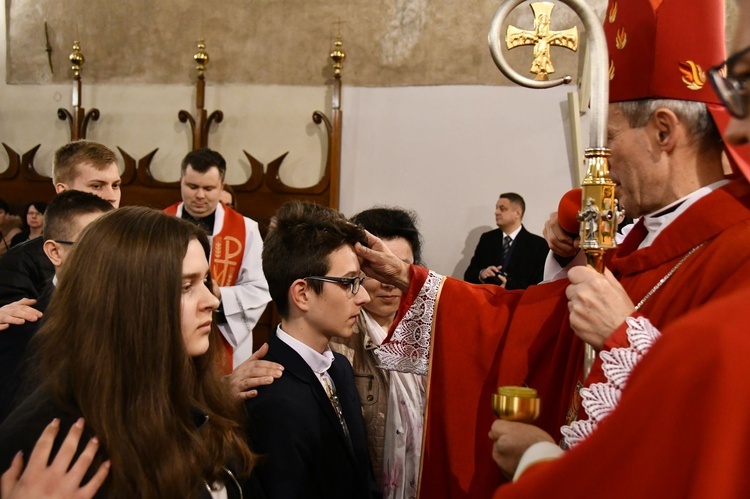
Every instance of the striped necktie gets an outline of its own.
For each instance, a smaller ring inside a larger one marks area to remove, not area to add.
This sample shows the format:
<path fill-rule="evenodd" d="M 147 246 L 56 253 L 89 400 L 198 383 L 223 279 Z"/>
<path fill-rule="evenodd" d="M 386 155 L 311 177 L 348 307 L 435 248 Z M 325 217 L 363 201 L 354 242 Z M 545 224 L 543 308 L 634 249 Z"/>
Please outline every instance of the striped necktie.
<path fill-rule="evenodd" d="M 503 254 L 507 253 L 511 245 L 513 240 L 510 236 L 505 236 L 503 240 Z"/>
<path fill-rule="evenodd" d="M 507 267 L 509 263 L 510 251 L 511 245 L 513 241 L 511 237 L 506 235 L 503 240 L 503 265 L 502 263 L 503 268 Z"/>

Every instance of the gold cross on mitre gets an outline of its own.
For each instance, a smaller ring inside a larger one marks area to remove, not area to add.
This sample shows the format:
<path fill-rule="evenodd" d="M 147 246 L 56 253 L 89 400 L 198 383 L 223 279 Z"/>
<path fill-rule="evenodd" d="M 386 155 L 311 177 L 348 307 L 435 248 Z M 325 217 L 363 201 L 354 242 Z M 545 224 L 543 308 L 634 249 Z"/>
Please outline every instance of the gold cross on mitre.
<path fill-rule="evenodd" d="M 545 81 L 549 80 L 548 75 L 555 71 L 551 61 L 550 48 L 553 45 L 561 46 L 577 52 L 578 45 L 578 32 L 576 27 L 560 31 L 550 31 L 550 24 L 551 12 L 554 7 L 554 3 L 546 2 L 538 2 L 529 4 L 534 14 L 534 30 L 524 30 L 508 25 L 505 38 L 506 45 L 509 50 L 519 46 L 528 45 L 534 45 L 534 58 L 530 71 L 538 76 L 534 80 Z"/>

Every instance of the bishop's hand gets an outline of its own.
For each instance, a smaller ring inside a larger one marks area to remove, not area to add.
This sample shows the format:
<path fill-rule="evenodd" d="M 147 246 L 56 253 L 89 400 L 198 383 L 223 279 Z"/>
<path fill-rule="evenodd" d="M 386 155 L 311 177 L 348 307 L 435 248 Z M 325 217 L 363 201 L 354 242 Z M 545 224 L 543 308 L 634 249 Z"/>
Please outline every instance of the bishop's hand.
<path fill-rule="evenodd" d="M 601 349 L 607 339 L 635 310 L 635 306 L 620 283 L 614 277 L 607 268 L 604 274 L 600 274 L 590 267 L 586 266 L 578 266 L 569 270 L 568 277 L 571 283 L 566 290 L 566 294 L 569 301 L 568 306 L 570 313 L 570 324 L 576 334 L 585 342 L 591 345 L 596 349 Z"/>
<path fill-rule="evenodd" d="M 392 285 L 404 292 L 408 289 L 410 281 L 409 272 L 409 265 L 400 259 L 384 244 L 382 240 L 366 231 L 369 247 L 364 246 L 359 243 L 356 244 L 355 251 L 360 259 L 361 269 L 367 276 L 373 278 L 382 283 Z"/>
<path fill-rule="evenodd" d="M 512 478 L 523 455 L 529 447 L 538 442 L 550 442 L 554 444 L 552 437 L 547 433 L 534 425 L 497 419 L 493 424 L 488 437 L 494 441 L 492 453 L 492 457 L 501 469 L 506 477 Z"/>
<path fill-rule="evenodd" d="M 543 235 L 547 242 L 550 249 L 556 255 L 562 258 L 571 258 L 578 254 L 580 238 L 576 235 L 571 236 L 571 234 L 562 228 L 559 221 L 558 212 L 552 212 L 549 219 L 545 223 L 543 231 Z"/>

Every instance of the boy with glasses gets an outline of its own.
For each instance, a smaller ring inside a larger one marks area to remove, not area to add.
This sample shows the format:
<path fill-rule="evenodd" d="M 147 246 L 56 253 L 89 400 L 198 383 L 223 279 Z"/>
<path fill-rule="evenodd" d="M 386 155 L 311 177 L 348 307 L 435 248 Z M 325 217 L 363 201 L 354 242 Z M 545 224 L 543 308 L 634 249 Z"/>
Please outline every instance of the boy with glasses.
<path fill-rule="evenodd" d="M 351 335 L 362 306 L 370 301 L 353 247 L 358 242 L 365 242 L 364 231 L 330 208 L 307 203 L 289 202 L 279 209 L 265 242 L 262 260 L 271 295 L 281 317 L 281 323 L 269 341 L 269 351 L 264 359 L 284 365 L 284 375 L 270 385 L 259 388 L 257 397 L 246 402 L 250 420 L 248 431 L 252 449 L 267 458 L 254 469 L 267 497 L 339 498 L 343 499 L 380 497 L 370 463 L 363 420 L 351 366 L 345 357 L 329 350 L 330 338 L 345 338 Z"/>
<path fill-rule="evenodd" d="M 20 402 L 21 388 L 25 374 L 29 370 L 25 362 L 28 343 L 41 325 L 39 317 L 45 312 L 65 263 L 71 252 L 78 237 L 89 224 L 107 212 L 114 210 L 114 206 L 97 195 L 75 190 L 66 190 L 55 196 L 45 211 L 45 226 L 43 236 L 43 251 L 55 271 L 55 278 L 45 286 L 36 302 L 27 299 L 11 304 L 15 309 L 14 313 L 16 318 L 31 317 L 33 320 L 16 321 L 0 334 L 0 423 L 4 420 L 13 408 Z M 26 304 L 32 304 L 34 308 L 22 306 Z M 38 314 L 34 320 L 31 314 Z"/>

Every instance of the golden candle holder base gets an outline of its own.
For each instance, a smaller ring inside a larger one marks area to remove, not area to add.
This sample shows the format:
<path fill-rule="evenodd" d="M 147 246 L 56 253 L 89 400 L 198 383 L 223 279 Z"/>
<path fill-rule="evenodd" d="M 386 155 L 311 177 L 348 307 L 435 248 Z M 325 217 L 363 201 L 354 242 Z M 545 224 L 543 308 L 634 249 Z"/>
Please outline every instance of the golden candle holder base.
<path fill-rule="evenodd" d="M 513 386 L 504 386 L 498 388 L 497 393 L 493 393 L 492 398 L 492 407 L 498 418 L 511 421 L 519 422 L 530 423 L 537 419 L 540 413 L 541 400 L 537 395 L 537 391 L 533 388 Z"/>

